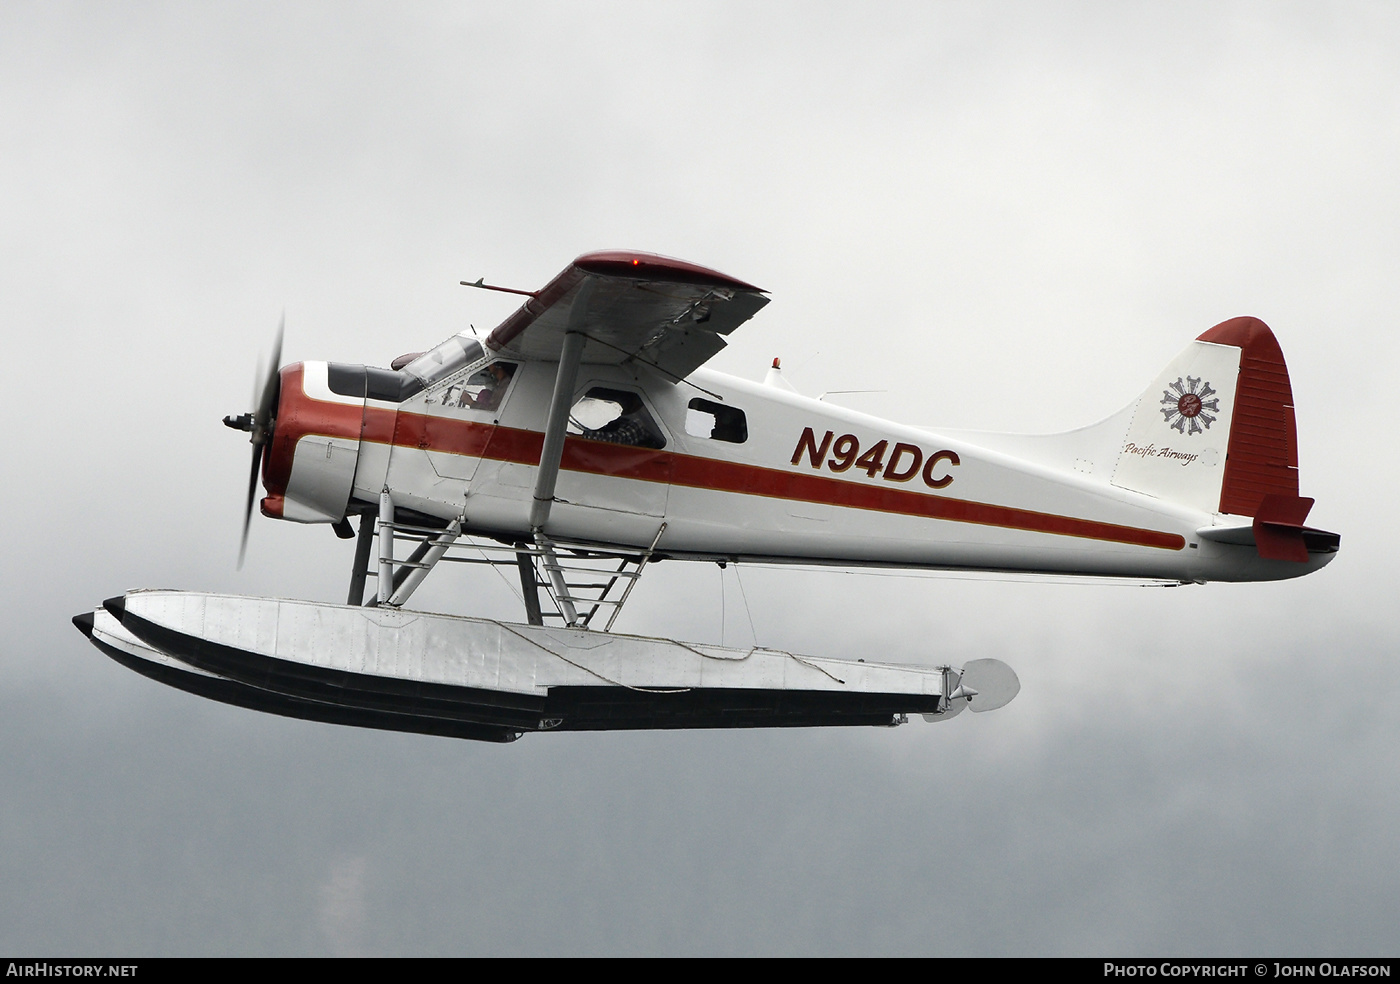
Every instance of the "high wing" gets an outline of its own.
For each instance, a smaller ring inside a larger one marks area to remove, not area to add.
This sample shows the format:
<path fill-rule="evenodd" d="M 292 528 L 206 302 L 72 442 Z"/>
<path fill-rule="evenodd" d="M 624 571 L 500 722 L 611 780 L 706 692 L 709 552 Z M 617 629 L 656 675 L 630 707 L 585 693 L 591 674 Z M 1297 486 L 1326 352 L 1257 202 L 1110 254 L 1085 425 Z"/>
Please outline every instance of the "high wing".
<path fill-rule="evenodd" d="M 655 367 L 676 378 L 684 378 L 726 346 L 725 337 L 769 302 L 760 288 L 706 268 L 667 257 L 632 251 L 599 251 L 580 256 L 492 332 L 485 341 L 489 350 L 524 359 L 559 362 L 567 331 L 579 331 L 587 339 L 581 360 L 583 364 L 620 364 L 630 360 Z"/>

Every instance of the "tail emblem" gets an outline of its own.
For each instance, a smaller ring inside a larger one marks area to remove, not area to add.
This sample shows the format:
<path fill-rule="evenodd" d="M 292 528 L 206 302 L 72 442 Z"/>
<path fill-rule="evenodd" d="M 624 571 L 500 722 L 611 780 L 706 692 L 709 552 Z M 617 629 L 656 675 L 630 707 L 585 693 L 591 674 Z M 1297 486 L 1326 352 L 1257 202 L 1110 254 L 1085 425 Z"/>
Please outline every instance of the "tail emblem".
<path fill-rule="evenodd" d="M 1218 398 L 1210 399 L 1216 392 L 1208 383 L 1203 383 L 1201 378 L 1186 376 L 1184 382 L 1181 376 L 1164 391 L 1160 409 L 1168 425 L 1180 433 L 1187 435 L 1202 433 L 1213 423 L 1220 411 Z"/>

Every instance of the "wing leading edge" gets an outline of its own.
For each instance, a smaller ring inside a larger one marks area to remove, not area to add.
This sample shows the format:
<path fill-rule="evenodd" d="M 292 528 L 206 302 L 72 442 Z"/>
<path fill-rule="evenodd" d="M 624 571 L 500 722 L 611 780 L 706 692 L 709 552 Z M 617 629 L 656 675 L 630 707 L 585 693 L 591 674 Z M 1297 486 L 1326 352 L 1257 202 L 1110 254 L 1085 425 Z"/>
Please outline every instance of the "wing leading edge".
<path fill-rule="evenodd" d="M 585 364 L 619 364 L 631 360 L 655 366 L 671 376 L 684 378 L 726 346 L 725 337 L 769 302 L 761 289 L 704 267 L 652 254 L 627 251 L 602 251 L 582 255 L 519 308 L 487 337 L 487 348 L 523 359 L 559 361 L 566 333 L 572 326 L 587 338 L 581 361 Z M 580 312 L 571 310 L 586 282 L 593 284 Z"/>

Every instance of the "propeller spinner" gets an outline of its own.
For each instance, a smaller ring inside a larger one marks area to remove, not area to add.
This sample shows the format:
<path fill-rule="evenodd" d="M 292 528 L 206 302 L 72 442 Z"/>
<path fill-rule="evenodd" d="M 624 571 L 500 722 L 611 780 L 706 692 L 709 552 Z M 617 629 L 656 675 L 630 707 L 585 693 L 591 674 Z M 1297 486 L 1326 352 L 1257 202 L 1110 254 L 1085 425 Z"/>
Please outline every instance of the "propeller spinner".
<path fill-rule="evenodd" d="M 240 570 L 244 561 L 252 512 L 255 499 L 257 480 L 265 448 L 271 441 L 274 432 L 280 385 L 280 365 L 285 319 L 283 314 L 276 334 L 269 367 L 260 380 L 255 378 L 254 411 L 236 416 L 225 416 L 222 421 L 228 427 L 249 432 L 253 450 L 238 563 Z"/>

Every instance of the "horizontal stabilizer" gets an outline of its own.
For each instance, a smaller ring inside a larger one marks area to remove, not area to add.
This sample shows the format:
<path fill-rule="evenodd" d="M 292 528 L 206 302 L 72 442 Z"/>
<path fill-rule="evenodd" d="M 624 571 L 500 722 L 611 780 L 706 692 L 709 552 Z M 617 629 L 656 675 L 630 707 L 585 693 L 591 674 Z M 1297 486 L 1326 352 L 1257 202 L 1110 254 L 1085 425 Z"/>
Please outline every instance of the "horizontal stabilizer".
<path fill-rule="evenodd" d="M 1308 554 L 1332 554 L 1338 552 L 1340 545 L 1340 534 L 1307 526 L 1284 526 L 1260 523 L 1257 519 L 1225 525 L 1214 525 L 1199 528 L 1195 533 L 1203 540 L 1232 545 L 1258 547 L 1260 541 L 1257 528 L 1267 525 L 1273 527 L 1265 536 L 1275 531 L 1295 545 L 1299 537 Z M 1267 559 L 1307 559 L 1296 557 L 1296 546 L 1292 557 L 1270 557 L 1259 551 Z"/>
<path fill-rule="evenodd" d="M 1258 554 L 1265 559 L 1306 562 L 1308 558 L 1308 551 L 1303 532 L 1305 519 L 1315 501 L 1311 498 L 1272 494 L 1266 494 L 1262 499 L 1255 515 L 1253 526 Z"/>

